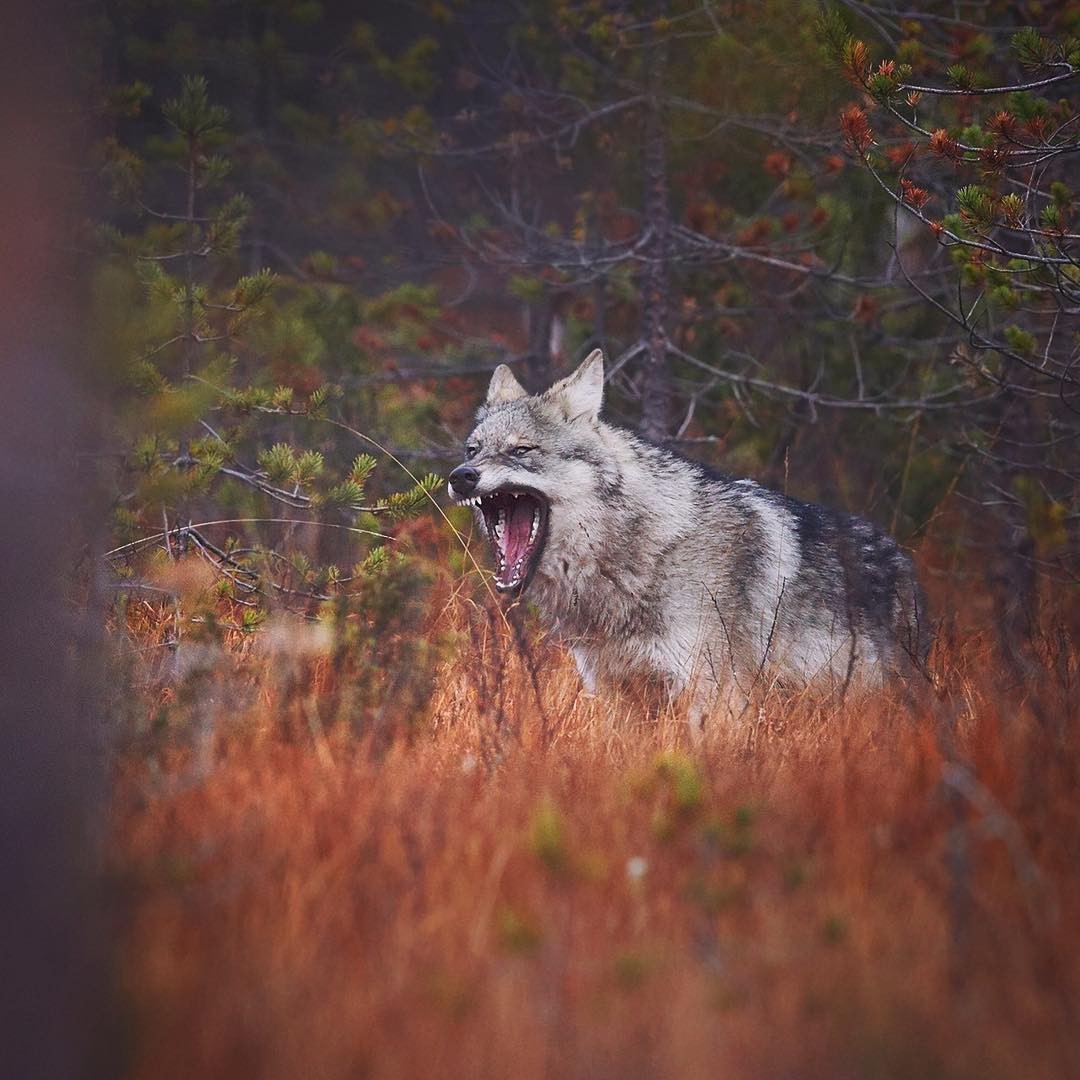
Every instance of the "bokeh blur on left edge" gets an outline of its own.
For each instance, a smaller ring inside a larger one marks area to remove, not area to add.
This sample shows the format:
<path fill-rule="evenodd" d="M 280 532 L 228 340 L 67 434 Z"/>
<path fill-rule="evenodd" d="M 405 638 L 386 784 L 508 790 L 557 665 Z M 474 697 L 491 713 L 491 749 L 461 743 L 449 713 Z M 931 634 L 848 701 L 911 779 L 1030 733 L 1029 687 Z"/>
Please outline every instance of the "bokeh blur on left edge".
<path fill-rule="evenodd" d="M 0 243 L 0 475 L 3 481 L 0 526 L 0 682 L 4 715 L 0 728 L 0 926 L 0 1071 L 4 1076 L 56 1080 L 121 1072 L 107 1002 L 108 936 L 99 899 L 103 759 L 93 739 L 97 634 L 66 601 L 64 582 L 94 548 L 90 509 L 95 492 L 93 438 L 100 421 L 93 384 L 94 358 L 88 354 L 81 316 L 84 285 L 73 225 L 87 212 L 79 203 L 79 183 L 92 111 L 71 96 L 73 42 L 69 35 L 71 9 L 59 3 L 9 2 L 0 12 L 0 126 L 4 151 L 0 179 L 3 237 Z"/>

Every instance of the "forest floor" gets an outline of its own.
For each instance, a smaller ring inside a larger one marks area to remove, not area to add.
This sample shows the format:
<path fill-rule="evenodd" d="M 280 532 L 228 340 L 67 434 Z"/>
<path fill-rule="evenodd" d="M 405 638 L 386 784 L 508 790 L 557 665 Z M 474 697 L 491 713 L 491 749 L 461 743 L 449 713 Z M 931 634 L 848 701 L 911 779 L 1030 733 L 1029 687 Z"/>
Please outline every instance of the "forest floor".
<path fill-rule="evenodd" d="M 712 729 L 696 749 L 673 711 L 645 708 L 637 695 L 610 701 L 584 698 L 569 660 L 553 647 L 528 655 L 498 614 L 453 594 L 433 620 L 449 642 L 422 720 L 356 724 L 342 718 L 344 675 L 307 629 L 237 640 L 188 704 L 183 725 L 162 711 L 180 692 L 148 677 L 141 708 L 152 720 L 117 757 L 109 874 L 120 915 L 116 1007 L 136 1078 L 570 1077 L 1027 1078 L 1080 1076 L 1080 716 L 1077 649 L 1062 632 L 1045 633 L 1012 666 L 999 659 L 993 634 L 946 625 L 931 658 L 934 686 L 897 687 L 882 695 L 772 692 L 736 728 Z"/>

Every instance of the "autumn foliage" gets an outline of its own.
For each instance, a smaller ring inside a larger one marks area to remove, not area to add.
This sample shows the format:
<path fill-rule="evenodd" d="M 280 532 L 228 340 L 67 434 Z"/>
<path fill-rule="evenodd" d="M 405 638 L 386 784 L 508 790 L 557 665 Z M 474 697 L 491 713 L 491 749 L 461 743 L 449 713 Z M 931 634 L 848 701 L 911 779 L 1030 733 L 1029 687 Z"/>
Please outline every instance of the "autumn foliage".
<path fill-rule="evenodd" d="M 478 600 L 461 581 L 443 583 L 429 635 L 449 642 L 428 709 L 357 729 L 346 706 L 334 643 L 293 622 L 264 631 L 261 645 L 236 635 L 198 678 L 216 705 L 195 725 L 182 688 L 148 686 L 134 740 L 118 762 L 110 868 L 124 918 L 117 1009 L 131 1036 L 135 1077 L 559 1076 L 1062 1077 L 1074 1070 L 1080 904 L 1076 650 L 1062 621 L 1050 619 L 1019 670 L 1002 662 L 979 609 L 939 595 L 946 616 L 931 664 L 934 686 L 898 686 L 882 695 L 771 692 L 734 728 L 711 727 L 703 747 L 690 748 L 679 715 L 640 692 L 609 700 L 586 699 L 565 655 Z M 154 620 L 145 608 L 135 628 L 152 638 Z"/>

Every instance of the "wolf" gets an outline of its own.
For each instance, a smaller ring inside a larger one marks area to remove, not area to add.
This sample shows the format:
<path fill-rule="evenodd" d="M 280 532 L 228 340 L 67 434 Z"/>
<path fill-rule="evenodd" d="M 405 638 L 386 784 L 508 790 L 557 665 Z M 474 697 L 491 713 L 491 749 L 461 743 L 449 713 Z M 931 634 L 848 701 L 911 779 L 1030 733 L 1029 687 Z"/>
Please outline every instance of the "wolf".
<path fill-rule="evenodd" d="M 706 717 L 718 710 L 730 718 L 744 714 L 752 691 L 764 683 L 801 686 L 817 680 L 873 682 L 925 662 L 929 641 L 926 604 L 909 555 L 869 521 L 789 497 L 752 481 L 723 475 L 603 420 L 604 357 L 597 349 L 574 372 L 539 395 L 529 395 L 505 364 L 496 369 L 465 446 L 465 461 L 449 474 L 450 499 L 475 509 L 478 526 L 492 544 L 496 589 L 515 596 L 527 593 L 570 649 L 587 692 L 639 675 L 660 679 L 673 699 L 688 694 L 690 727 L 699 733 Z"/>

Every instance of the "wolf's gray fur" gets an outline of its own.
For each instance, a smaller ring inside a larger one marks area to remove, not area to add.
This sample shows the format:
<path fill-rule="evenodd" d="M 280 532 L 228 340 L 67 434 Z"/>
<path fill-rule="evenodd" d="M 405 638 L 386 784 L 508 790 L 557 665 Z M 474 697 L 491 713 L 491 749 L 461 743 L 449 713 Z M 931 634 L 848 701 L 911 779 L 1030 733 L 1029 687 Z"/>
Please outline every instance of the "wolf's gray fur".
<path fill-rule="evenodd" d="M 929 641 L 925 606 L 909 555 L 869 521 L 787 497 L 749 480 L 720 475 L 599 419 L 603 390 L 603 358 L 597 350 L 570 376 L 540 395 L 529 397 L 506 366 L 497 368 L 467 444 L 468 462 L 451 476 L 451 496 L 460 502 L 505 498 L 507 490 L 531 493 L 547 506 L 545 535 L 522 584 L 572 650 L 586 688 L 635 673 L 661 676 L 674 696 L 690 689 L 692 718 L 700 718 L 719 702 L 738 714 L 753 686 L 764 681 L 803 684 L 813 679 L 876 679 L 924 658 Z M 500 550 L 493 516 L 479 509 L 478 522 Z"/>

